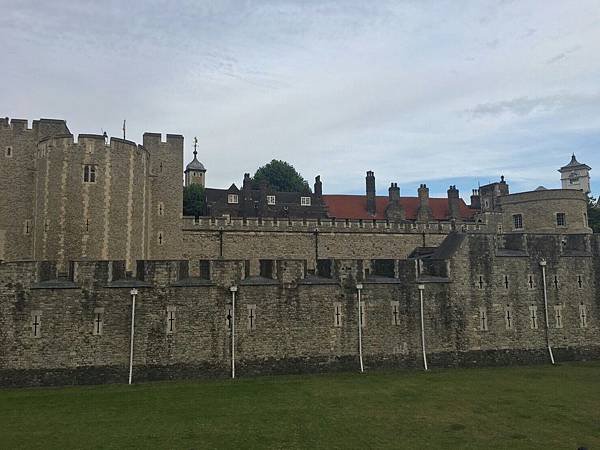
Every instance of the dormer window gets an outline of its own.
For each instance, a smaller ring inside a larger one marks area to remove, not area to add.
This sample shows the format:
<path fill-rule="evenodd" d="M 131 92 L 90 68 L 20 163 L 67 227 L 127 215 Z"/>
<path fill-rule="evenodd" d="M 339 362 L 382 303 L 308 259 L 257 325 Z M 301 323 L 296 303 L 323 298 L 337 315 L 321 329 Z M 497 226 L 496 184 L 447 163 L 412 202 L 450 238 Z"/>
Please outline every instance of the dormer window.
<path fill-rule="evenodd" d="M 228 204 L 238 204 L 239 202 L 238 195 L 236 194 L 228 194 Z"/>
<path fill-rule="evenodd" d="M 274 195 L 267 195 L 267 204 L 270 205 L 275 205 L 276 203 L 276 196 Z"/>
<path fill-rule="evenodd" d="M 301 206 L 311 206 L 311 197 L 301 197 L 301 203 L 300 201 Z"/>
<path fill-rule="evenodd" d="M 95 183 L 96 181 L 96 167 L 93 165 L 84 165 L 83 182 L 86 183 Z"/>

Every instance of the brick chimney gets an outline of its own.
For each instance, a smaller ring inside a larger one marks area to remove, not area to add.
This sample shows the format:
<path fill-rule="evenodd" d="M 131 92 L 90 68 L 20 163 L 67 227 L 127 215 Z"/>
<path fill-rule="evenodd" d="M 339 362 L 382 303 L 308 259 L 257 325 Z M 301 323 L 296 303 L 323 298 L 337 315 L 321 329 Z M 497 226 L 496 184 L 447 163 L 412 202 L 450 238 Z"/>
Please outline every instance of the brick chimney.
<path fill-rule="evenodd" d="M 432 211 L 429 205 L 429 190 L 425 184 L 421 184 L 418 190 L 419 204 L 417 211 L 417 220 L 420 222 L 427 222 L 432 220 L 433 216 Z"/>
<path fill-rule="evenodd" d="M 395 203 L 399 202 L 400 198 L 400 190 L 396 183 L 391 183 L 391 184 L 388 191 L 389 191 L 389 202 L 391 203 Z"/>
<path fill-rule="evenodd" d="M 389 190 L 389 202 L 385 210 L 384 214 L 387 219 L 395 222 L 399 222 L 405 220 L 405 214 L 403 206 L 400 203 L 400 190 L 397 183 L 391 183 Z"/>
<path fill-rule="evenodd" d="M 320 177 L 320 175 L 319 175 L 315 177 L 314 189 L 314 193 L 316 197 L 320 198 L 322 195 L 322 183 Z"/>
<path fill-rule="evenodd" d="M 455 185 L 450 185 L 448 191 L 447 190 L 449 215 L 450 219 L 460 219 L 460 205 L 459 192 Z"/>
<path fill-rule="evenodd" d="M 367 208 L 367 212 L 372 215 L 376 215 L 376 196 L 375 181 L 374 172 L 370 171 L 367 171 L 366 182 L 366 190 Z"/>

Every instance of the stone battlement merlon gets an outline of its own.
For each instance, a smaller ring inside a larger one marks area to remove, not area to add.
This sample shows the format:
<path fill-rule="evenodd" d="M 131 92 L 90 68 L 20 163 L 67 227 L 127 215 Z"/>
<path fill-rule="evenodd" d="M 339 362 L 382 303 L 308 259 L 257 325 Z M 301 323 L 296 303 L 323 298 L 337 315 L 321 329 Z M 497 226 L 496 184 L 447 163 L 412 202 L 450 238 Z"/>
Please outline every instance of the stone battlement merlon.
<path fill-rule="evenodd" d="M 483 232 L 487 230 L 487 226 L 483 223 L 469 222 L 433 221 L 427 223 L 421 222 L 397 222 L 381 220 L 339 219 L 341 218 L 307 219 L 255 218 L 191 217 L 183 217 L 182 231 L 217 231 L 221 230 L 228 231 L 238 230 L 245 231 L 266 231 L 270 230 L 283 231 L 297 230 L 307 232 L 367 232 L 388 233 L 438 233 L 445 234 L 454 229 L 472 232 Z"/>

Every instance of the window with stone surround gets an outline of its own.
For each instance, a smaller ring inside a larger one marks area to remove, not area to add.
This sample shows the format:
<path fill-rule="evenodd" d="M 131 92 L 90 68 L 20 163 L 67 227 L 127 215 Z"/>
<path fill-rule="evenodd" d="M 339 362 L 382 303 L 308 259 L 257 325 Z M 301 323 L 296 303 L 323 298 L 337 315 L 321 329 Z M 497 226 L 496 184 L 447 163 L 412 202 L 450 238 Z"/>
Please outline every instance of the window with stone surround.
<path fill-rule="evenodd" d="M 24 223 L 23 232 L 26 236 L 27 235 L 31 234 L 32 230 L 32 222 L 30 219 L 26 219 Z"/>
<path fill-rule="evenodd" d="M 504 275 L 503 278 L 503 286 L 505 290 L 508 290 L 509 288 L 509 279 L 508 275 Z"/>
<path fill-rule="evenodd" d="M 274 195 L 267 195 L 266 197 L 268 206 L 269 205 L 275 205 L 276 203 L 276 196 Z"/>
<path fill-rule="evenodd" d="M 558 328 L 563 328 L 563 305 L 554 305 L 555 319 L 555 327 Z"/>
<path fill-rule="evenodd" d="M 159 202 L 158 205 L 158 216 L 163 216 L 164 214 L 164 204 L 163 202 Z"/>
<path fill-rule="evenodd" d="M 13 148 L 11 146 L 7 146 L 5 150 L 5 156 L 8 158 L 12 158 L 13 156 Z"/>
<path fill-rule="evenodd" d="M 96 181 L 96 166 L 94 165 L 84 165 L 83 176 L 83 182 L 86 183 L 95 183 Z"/>
<path fill-rule="evenodd" d="M 336 302 L 335 304 L 334 302 L 334 326 L 337 327 L 341 327 L 342 325 L 342 305 L 340 302 Z"/>
<path fill-rule="evenodd" d="M 582 289 L 583 287 L 583 279 L 582 275 L 578 274 L 577 277 L 577 285 L 579 289 Z"/>
<path fill-rule="evenodd" d="M 522 214 L 515 214 L 512 216 L 513 220 L 513 229 L 518 230 L 524 229 L 523 228 L 523 218 Z"/>
<path fill-rule="evenodd" d="M 247 329 L 251 331 L 256 329 L 256 305 L 247 305 Z"/>
<path fill-rule="evenodd" d="M 558 290 L 559 288 L 559 280 L 557 275 L 554 275 L 553 277 L 552 284 L 555 290 Z"/>
<path fill-rule="evenodd" d="M 559 227 L 565 227 L 566 225 L 566 214 L 563 212 L 560 212 L 556 213 L 556 225 Z"/>
<path fill-rule="evenodd" d="M 208 260 L 200 260 L 199 263 L 199 278 L 203 280 L 210 280 L 211 275 L 210 266 L 210 261 Z"/>
<path fill-rule="evenodd" d="M 228 204 L 238 204 L 239 200 L 239 198 L 237 194 L 228 194 L 227 200 Z"/>
<path fill-rule="evenodd" d="M 485 285 L 484 279 L 483 275 L 478 275 L 476 282 L 476 287 L 479 289 L 484 289 Z"/>
<path fill-rule="evenodd" d="M 533 305 L 532 304 L 529 308 L 530 328 L 533 329 L 538 329 L 538 327 L 537 306 Z"/>
<path fill-rule="evenodd" d="M 533 274 L 529 274 L 527 277 L 527 287 L 530 291 L 531 290 L 535 289 L 536 285 L 535 283 L 535 279 Z"/>
<path fill-rule="evenodd" d="M 513 310 L 509 303 L 505 307 L 504 311 L 505 325 L 506 330 L 512 330 L 514 325 L 513 320 Z"/>
<path fill-rule="evenodd" d="M 273 278 L 273 274 L 274 262 L 273 260 L 261 259 L 260 261 L 259 259 L 260 271 L 260 276 L 266 278 L 272 279 Z"/>
<path fill-rule="evenodd" d="M 41 311 L 39 310 L 34 310 L 31 314 L 31 336 L 34 338 L 41 338 Z"/>
<path fill-rule="evenodd" d="M 479 330 L 482 331 L 488 331 L 488 321 L 487 308 L 485 307 L 480 307 L 479 310 Z"/>
<path fill-rule="evenodd" d="M 173 334 L 175 330 L 176 318 L 176 306 L 167 306 L 166 317 L 166 333 L 169 334 Z"/>
<path fill-rule="evenodd" d="M 163 232 L 161 231 L 159 231 L 157 235 L 157 242 L 159 246 L 162 246 L 164 243 L 164 239 Z"/>
<path fill-rule="evenodd" d="M 391 310 L 391 315 L 392 325 L 397 326 L 400 324 L 399 315 L 400 315 L 399 306 L 399 301 L 392 301 L 390 302 Z"/>
<path fill-rule="evenodd" d="M 301 206 L 311 206 L 311 197 L 301 197 L 301 203 L 300 201 Z"/>
<path fill-rule="evenodd" d="M 587 328 L 587 308 L 586 306 L 582 301 L 579 306 L 579 310 L 580 326 L 582 328 Z"/>
<path fill-rule="evenodd" d="M 94 308 L 93 324 L 93 335 L 96 336 L 101 336 L 103 333 L 104 312 L 104 308 Z"/>

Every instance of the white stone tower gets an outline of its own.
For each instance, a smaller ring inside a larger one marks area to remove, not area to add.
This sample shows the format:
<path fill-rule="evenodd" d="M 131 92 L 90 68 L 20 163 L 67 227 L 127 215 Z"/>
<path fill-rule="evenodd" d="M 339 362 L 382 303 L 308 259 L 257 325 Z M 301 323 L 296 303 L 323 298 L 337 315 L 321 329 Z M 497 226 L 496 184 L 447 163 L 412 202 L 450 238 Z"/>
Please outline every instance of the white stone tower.
<path fill-rule="evenodd" d="M 591 193 L 590 184 L 590 177 L 589 172 L 591 169 L 588 165 L 580 163 L 576 160 L 575 154 L 573 154 L 571 160 L 567 165 L 562 167 L 558 170 L 561 174 L 562 189 L 570 189 L 581 190 L 586 194 Z"/>
<path fill-rule="evenodd" d="M 205 187 L 205 176 L 206 170 L 204 166 L 197 158 L 197 138 L 194 138 L 194 157 L 192 161 L 187 165 L 184 173 L 185 175 L 185 186 L 188 186 L 192 184 L 198 184 L 203 187 Z"/>

